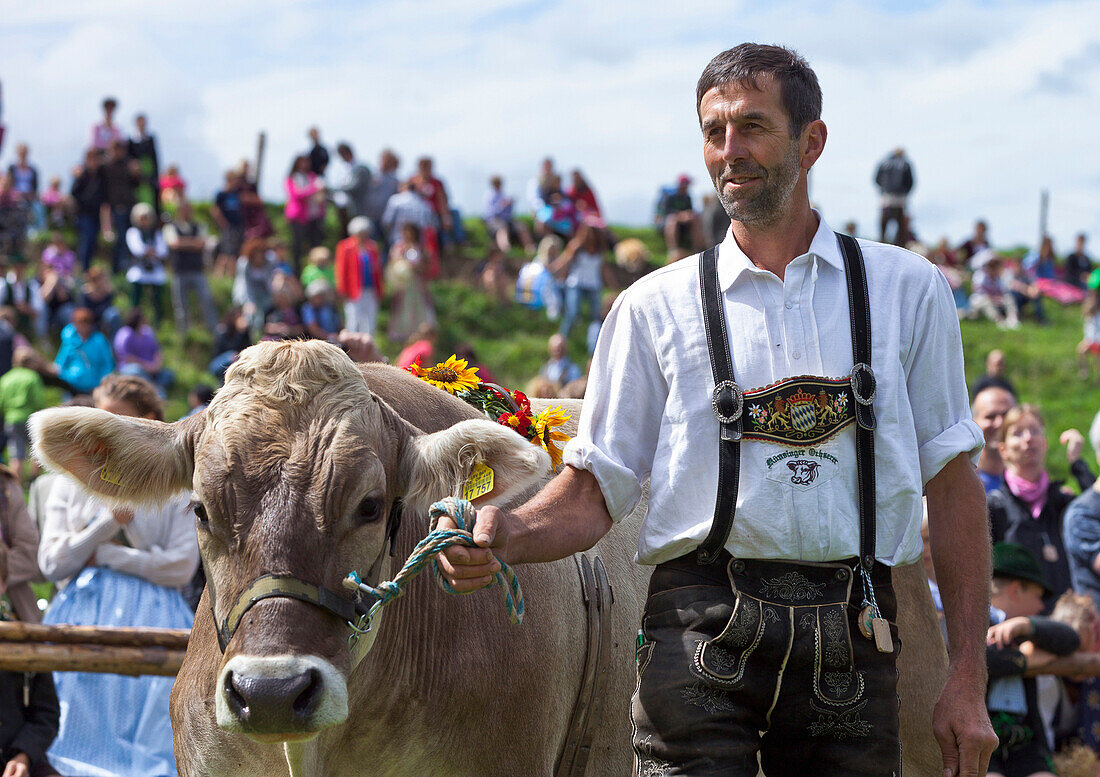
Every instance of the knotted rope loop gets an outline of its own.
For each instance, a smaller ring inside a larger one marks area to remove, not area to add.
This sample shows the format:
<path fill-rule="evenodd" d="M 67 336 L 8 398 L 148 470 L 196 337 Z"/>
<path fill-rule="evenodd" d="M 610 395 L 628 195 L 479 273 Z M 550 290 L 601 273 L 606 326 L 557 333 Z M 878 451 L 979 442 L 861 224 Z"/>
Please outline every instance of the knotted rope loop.
<path fill-rule="evenodd" d="M 463 593 L 454 589 L 441 574 L 436 558 L 439 553 L 451 546 L 477 547 L 471 532 L 475 511 L 470 501 L 449 497 L 432 505 L 429 512 L 430 531 L 414 548 L 408 559 L 392 581 L 384 581 L 372 586 L 362 581 L 358 573 L 352 572 L 344 579 L 344 586 L 364 596 L 375 599 L 368 612 L 352 625 L 351 642 L 370 631 L 374 614 L 383 606 L 404 594 L 408 582 L 430 564 L 437 582 L 444 591 L 454 594 Z M 521 623 L 524 615 L 524 601 L 519 581 L 511 567 L 501 561 L 501 570 L 494 575 L 493 585 L 502 587 L 507 614 L 514 625 Z M 445 515 L 451 517 L 460 529 L 437 529 L 439 519 Z"/>

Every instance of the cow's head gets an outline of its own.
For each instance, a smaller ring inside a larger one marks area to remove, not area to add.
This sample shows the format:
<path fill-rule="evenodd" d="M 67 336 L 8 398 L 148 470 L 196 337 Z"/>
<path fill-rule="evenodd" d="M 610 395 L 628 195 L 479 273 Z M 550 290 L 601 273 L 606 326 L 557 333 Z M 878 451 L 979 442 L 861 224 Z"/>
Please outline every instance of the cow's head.
<path fill-rule="evenodd" d="M 225 625 L 254 581 L 265 576 L 298 580 L 352 598 L 341 582 L 351 570 L 366 574 L 385 554 L 392 505 L 400 498 L 409 517 L 424 515 L 430 502 L 457 492 L 479 460 L 496 471 L 495 488 L 482 499 L 500 500 L 530 485 L 550 468 L 546 453 L 503 426 L 489 421 L 464 421 L 434 434 L 422 434 L 369 391 L 361 373 L 339 348 L 315 342 L 263 343 L 246 350 L 227 373 L 226 382 L 204 414 L 172 424 L 117 416 L 86 408 L 51 409 L 32 416 L 31 430 L 38 456 L 49 468 L 67 473 L 98 495 L 120 503 L 158 502 L 183 489 L 194 491 L 199 541 L 216 626 Z M 260 600 L 245 613 L 226 640 L 223 656 L 212 651 L 204 660 L 220 661 L 216 694 L 218 724 L 267 742 L 306 738 L 347 718 L 346 679 L 351 667 L 348 624 L 321 606 L 279 595 Z"/>

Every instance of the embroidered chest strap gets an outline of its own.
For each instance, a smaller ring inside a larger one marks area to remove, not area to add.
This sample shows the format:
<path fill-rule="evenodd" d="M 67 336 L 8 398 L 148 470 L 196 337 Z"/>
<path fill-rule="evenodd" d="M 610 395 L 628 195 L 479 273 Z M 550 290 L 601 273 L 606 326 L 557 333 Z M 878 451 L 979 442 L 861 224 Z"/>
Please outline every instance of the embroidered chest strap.
<path fill-rule="evenodd" d="M 716 246 L 702 253 L 699 272 L 704 324 L 715 387 L 712 396 L 712 407 L 720 426 L 718 486 L 714 516 L 710 531 L 695 553 L 700 565 L 713 564 L 724 547 L 733 524 L 738 490 L 741 438 L 767 440 L 795 445 L 812 445 L 824 441 L 855 420 L 860 534 L 860 564 L 868 574 L 875 559 L 875 496 L 873 435 L 876 424 L 874 412 L 875 380 L 871 364 L 871 321 L 865 269 L 862 254 L 855 239 L 838 234 L 848 289 L 854 369 L 848 378 L 834 379 L 806 377 L 789 380 L 749 394 L 749 416 L 743 417 L 746 395 L 734 380 L 724 309 L 718 286 Z"/>

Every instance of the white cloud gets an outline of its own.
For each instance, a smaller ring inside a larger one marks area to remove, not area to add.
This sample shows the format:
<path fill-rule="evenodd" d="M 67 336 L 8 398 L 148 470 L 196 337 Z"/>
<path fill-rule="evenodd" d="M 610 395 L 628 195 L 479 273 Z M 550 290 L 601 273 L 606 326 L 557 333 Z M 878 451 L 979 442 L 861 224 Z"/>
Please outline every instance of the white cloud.
<path fill-rule="evenodd" d="M 166 161 L 178 161 L 198 197 L 214 192 L 222 169 L 253 153 L 258 131 L 268 134 L 264 192 L 277 198 L 291 154 L 306 148 L 305 128 L 317 123 L 329 142 L 347 138 L 370 161 L 388 144 L 407 160 L 430 152 L 459 205 L 476 211 L 488 174 L 502 172 L 517 194 L 547 153 L 563 168 L 583 167 L 613 220 L 645 224 L 658 186 L 686 170 L 706 189 L 694 111 L 694 83 L 710 55 L 742 39 L 788 43 L 806 55 L 822 80 L 830 139 L 813 178 L 813 196 L 836 225 L 852 217 L 870 232 L 877 213 L 871 174 L 878 159 L 899 143 L 909 150 L 919 177 L 912 204 L 921 233 L 961 238 L 978 215 L 988 218 L 998 241 L 1032 241 L 1040 189 L 1052 190 L 1052 225 L 1061 248 L 1079 228 L 1100 236 L 1100 151 L 1094 142 L 1100 54 L 1100 2 L 943 2 L 921 10 L 887 11 L 868 0 L 764 5 L 712 0 L 683 0 L 677 3 L 563 0 L 552 4 L 502 0 L 424 0 L 378 4 L 335 2 L 143 3 L 136 0 L 61 0 L 46 4 L 0 0 L 0 16 L 5 17 L 4 118 L 11 139 L 29 139 L 44 173 L 67 170 L 75 161 L 104 94 L 117 94 L 126 122 L 138 109 L 149 113 Z"/>

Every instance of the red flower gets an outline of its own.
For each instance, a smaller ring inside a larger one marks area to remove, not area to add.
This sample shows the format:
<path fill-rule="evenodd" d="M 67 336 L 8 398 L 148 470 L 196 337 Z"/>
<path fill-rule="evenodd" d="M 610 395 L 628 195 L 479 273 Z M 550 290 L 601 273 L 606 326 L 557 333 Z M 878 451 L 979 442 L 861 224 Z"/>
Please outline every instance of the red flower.
<path fill-rule="evenodd" d="M 512 392 L 512 397 L 520 408 L 522 412 L 529 415 L 531 412 L 531 406 L 529 400 L 525 394 L 517 389 Z"/>

